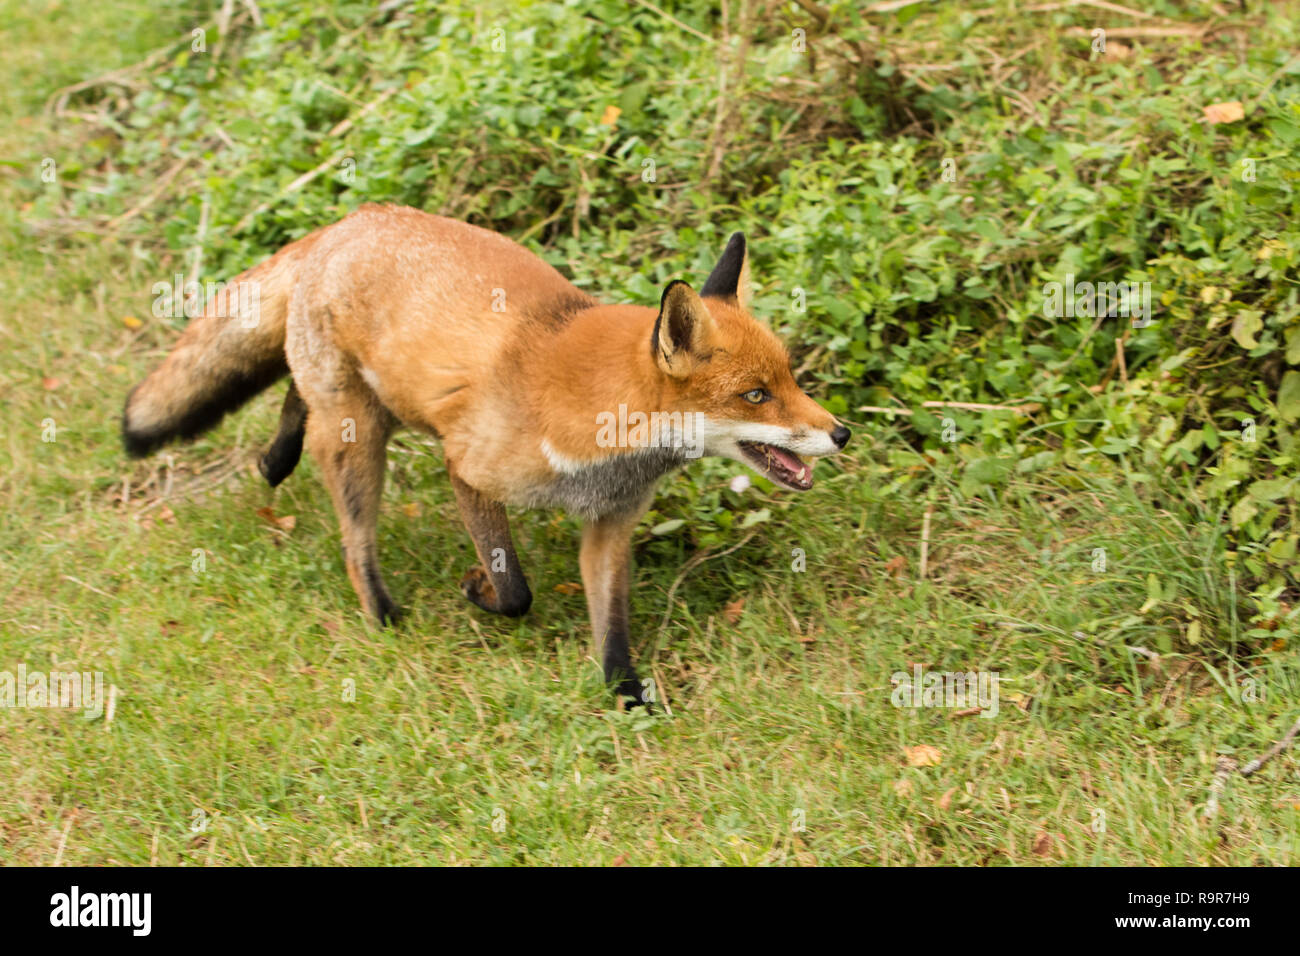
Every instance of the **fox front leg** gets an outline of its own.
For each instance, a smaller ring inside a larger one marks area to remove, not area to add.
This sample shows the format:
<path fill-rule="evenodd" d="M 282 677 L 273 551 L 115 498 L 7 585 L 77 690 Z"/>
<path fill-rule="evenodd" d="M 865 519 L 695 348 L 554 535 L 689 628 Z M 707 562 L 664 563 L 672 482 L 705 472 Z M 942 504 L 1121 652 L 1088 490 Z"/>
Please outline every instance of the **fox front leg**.
<path fill-rule="evenodd" d="M 473 541 L 480 564 L 467 572 L 460 583 L 462 593 L 474 604 L 485 610 L 511 617 L 521 617 L 531 606 L 532 596 L 515 551 L 504 506 L 499 502 L 491 500 L 460 480 L 452 464 L 448 462 L 448 470 L 461 515 Z"/>
<path fill-rule="evenodd" d="M 629 580 L 631 561 L 630 537 L 645 509 L 641 507 L 627 513 L 604 517 L 587 523 L 584 527 L 580 552 L 580 565 L 587 598 L 596 653 L 601 662 L 606 683 L 615 684 L 617 696 L 630 700 L 630 705 L 649 704 L 630 659 L 629 640 Z"/>

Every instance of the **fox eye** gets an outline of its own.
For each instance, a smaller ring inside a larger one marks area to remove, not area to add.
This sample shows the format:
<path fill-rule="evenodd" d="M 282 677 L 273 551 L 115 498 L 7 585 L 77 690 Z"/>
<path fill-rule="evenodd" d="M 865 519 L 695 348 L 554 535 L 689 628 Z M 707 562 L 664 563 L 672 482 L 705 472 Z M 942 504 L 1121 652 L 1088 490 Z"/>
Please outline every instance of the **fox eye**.
<path fill-rule="evenodd" d="M 769 400 L 771 396 L 764 388 L 756 388 L 742 394 L 741 397 L 752 404 L 760 404 Z"/>

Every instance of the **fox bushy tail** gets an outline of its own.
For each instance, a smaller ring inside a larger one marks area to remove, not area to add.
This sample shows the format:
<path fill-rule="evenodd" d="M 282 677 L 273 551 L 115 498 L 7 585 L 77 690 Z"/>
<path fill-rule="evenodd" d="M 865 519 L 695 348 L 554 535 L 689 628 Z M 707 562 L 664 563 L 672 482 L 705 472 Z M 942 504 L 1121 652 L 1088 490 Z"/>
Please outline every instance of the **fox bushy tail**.
<path fill-rule="evenodd" d="M 231 281 L 206 303 L 204 314 L 193 319 L 165 361 L 128 394 L 122 421 L 123 440 L 129 456 L 142 457 L 173 440 L 189 440 L 215 426 L 221 419 L 286 374 L 285 334 L 289 297 L 304 249 L 295 242 L 264 262 Z"/>

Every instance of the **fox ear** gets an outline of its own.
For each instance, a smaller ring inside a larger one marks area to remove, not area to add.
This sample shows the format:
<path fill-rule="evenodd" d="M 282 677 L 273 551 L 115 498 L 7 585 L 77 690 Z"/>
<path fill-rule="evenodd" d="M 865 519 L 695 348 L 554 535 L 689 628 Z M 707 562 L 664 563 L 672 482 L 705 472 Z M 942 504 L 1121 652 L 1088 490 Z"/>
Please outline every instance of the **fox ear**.
<path fill-rule="evenodd" d="M 652 353 L 659 368 L 673 378 L 685 378 L 710 355 L 714 321 L 702 300 L 687 283 L 676 279 L 666 287 L 662 296 L 660 311 L 655 323 L 651 343 Z"/>
<path fill-rule="evenodd" d="M 749 272 L 746 240 L 742 232 L 737 232 L 732 234 L 722 255 L 699 293 L 704 297 L 715 297 L 733 301 L 741 307 L 746 308 L 750 299 L 749 288 Z"/>

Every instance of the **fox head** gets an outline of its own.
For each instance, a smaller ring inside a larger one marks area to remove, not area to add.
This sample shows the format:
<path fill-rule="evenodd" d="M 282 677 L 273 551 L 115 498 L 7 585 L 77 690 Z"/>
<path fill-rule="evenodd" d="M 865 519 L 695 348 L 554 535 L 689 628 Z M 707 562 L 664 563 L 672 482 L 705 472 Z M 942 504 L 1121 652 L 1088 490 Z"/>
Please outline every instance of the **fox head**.
<path fill-rule="evenodd" d="M 685 281 L 673 281 L 665 288 L 650 343 L 653 359 L 665 379 L 666 405 L 673 410 L 696 414 L 699 425 L 696 438 L 703 454 L 728 458 L 746 465 L 778 485 L 795 490 L 811 489 L 813 464 L 805 459 L 836 453 L 846 445 L 851 433 L 796 384 L 787 350 L 778 338 L 748 312 L 748 262 L 745 237 L 736 232 L 698 295 Z"/>

